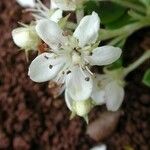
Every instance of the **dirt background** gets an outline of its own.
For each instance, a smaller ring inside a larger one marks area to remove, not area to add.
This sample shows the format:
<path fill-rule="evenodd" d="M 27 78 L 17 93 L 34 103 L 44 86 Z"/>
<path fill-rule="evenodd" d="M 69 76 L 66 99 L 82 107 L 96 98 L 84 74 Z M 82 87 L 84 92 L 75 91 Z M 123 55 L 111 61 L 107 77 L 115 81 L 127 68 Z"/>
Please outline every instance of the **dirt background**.
<path fill-rule="evenodd" d="M 145 86 L 141 83 L 142 76 L 144 72 L 150 65 L 150 61 L 148 61 L 135 71 L 130 74 L 127 78 L 126 95 L 121 109 L 124 111 L 124 115 L 120 119 L 118 124 L 113 134 L 101 141 L 95 141 L 86 135 L 86 128 L 87 126 L 83 119 L 77 117 L 70 121 L 69 118 L 70 113 L 65 104 L 63 96 L 56 99 L 52 99 L 52 91 L 47 88 L 47 83 L 43 84 L 37 84 L 32 82 L 27 75 L 28 65 L 29 65 L 26 61 L 24 53 L 17 48 L 12 41 L 11 34 L 12 29 L 18 26 L 17 22 L 21 21 L 28 24 L 31 19 L 28 13 L 22 13 L 22 8 L 13 0 L 0 0 L 0 150 L 88 150 L 95 145 L 102 143 L 106 143 L 108 147 L 108 150 L 128 150 L 124 147 L 129 146 L 136 150 L 149 150 L 150 148 L 150 89 Z M 128 40 L 125 47 L 125 51 L 123 55 L 125 64 L 126 65 L 132 62 L 142 54 L 145 47 L 150 48 L 150 29 L 148 28 L 140 31 L 131 36 Z M 102 110 L 106 110 L 105 106 L 94 108 L 90 114 L 90 122 L 95 119 L 101 114 Z"/>

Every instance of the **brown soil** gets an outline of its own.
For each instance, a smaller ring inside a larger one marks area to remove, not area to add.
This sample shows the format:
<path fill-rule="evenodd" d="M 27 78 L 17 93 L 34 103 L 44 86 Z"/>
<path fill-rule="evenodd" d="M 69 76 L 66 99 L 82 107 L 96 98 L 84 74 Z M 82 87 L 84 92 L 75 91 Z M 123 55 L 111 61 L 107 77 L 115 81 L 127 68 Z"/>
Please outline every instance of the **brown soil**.
<path fill-rule="evenodd" d="M 63 96 L 56 99 L 52 99 L 52 92 L 47 87 L 48 84 L 37 84 L 32 82 L 27 75 L 28 65 L 29 65 L 26 61 L 24 53 L 18 50 L 18 49 L 13 43 L 11 36 L 12 29 L 18 26 L 17 22 L 21 21 L 27 24 L 31 19 L 27 13 L 23 15 L 21 6 L 16 4 L 15 0 L 0 0 L 0 149 L 5 150 L 73 150 L 87 150 L 95 145 L 100 143 L 89 138 L 86 134 L 86 123 L 78 117 L 70 121 L 69 118 L 70 113 L 65 104 Z M 147 62 L 138 69 L 129 75 L 127 78 L 126 94 L 122 109 L 125 113 L 121 118 L 114 133 L 103 141 L 108 145 L 108 150 L 123 150 L 127 145 L 137 150 L 150 150 L 150 117 L 150 90 L 141 83 L 142 76 L 145 70 L 150 66 L 150 62 Z M 129 38 L 126 44 L 124 55 L 124 62 L 128 64 L 132 62 L 141 55 L 143 48 L 148 46 L 150 42 L 150 29 L 145 29 L 140 31 Z M 90 121 L 96 118 L 101 112 L 101 107 L 96 107 L 90 114 Z M 104 111 L 105 107 L 102 108 Z"/>

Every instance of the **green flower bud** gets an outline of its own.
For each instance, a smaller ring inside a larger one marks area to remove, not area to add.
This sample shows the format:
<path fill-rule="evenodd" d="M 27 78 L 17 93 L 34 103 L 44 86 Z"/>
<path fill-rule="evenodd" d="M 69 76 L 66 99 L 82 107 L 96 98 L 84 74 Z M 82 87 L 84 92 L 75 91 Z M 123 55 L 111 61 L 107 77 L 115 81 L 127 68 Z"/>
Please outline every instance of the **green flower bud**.
<path fill-rule="evenodd" d="M 90 112 L 93 107 L 93 105 L 91 101 L 92 100 L 86 100 L 82 101 L 74 101 L 73 106 L 73 108 L 75 112 L 78 116 L 84 117 Z"/>

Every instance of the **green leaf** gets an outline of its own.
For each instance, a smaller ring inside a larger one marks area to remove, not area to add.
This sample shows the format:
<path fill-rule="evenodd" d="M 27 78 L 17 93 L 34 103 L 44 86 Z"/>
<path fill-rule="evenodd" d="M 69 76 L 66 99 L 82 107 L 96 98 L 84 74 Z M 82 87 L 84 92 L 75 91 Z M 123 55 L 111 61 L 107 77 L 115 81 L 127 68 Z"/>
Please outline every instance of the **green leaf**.
<path fill-rule="evenodd" d="M 102 22 L 103 24 L 107 24 L 113 22 L 119 18 L 124 14 L 127 9 L 117 4 L 109 2 L 105 2 L 103 1 L 101 2 L 100 3 L 99 14 Z"/>
<path fill-rule="evenodd" d="M 126 0 L 124 1 L 128 1 L 132 3 L 140 4 L 140 1 L 139 3 L 140 0 Z"/>
<path fill-rule="evenodd" d="M 131 16 L 128 15 L 128 13 L 125 13 L 116 20 L 110 23 L 106 24 L 106 28 L 111 29 L 116 29 L 128 24 L 132 22 L 133 18 L 132 20 Z"/>
<path fill-rule="evenodd" d="M 107 2 L 103 1 L 99 2 L 91 1 L 89 1 L 85 3 L 85 9 L 84 9 L 86 13 L 86 14 L 90 14 L 94 11 L 98 13 L 100 17 L 102 24 L 104 24 L 105 25 L 110 23 L 113 22 L 119 18 L 124 14 L 127 9 L 117 4 L 111 2 Z"/>
<path fill-rule="evenodd" d="M 150 5 L 150 0 L 138 0 L 145 5 L 145 6 Z"/>
<path fill-rule="evenodd" d="M 90 14 L 94 11 L 98 13 L 99 13 L 99 3 L 98 3 L 95 1 L 90 0 L 92 1 L 87 1 L 84 5 L 84 10 L 86 14 Z"/>
<path fill-rule="evenodd" d="M 150 69 L 148 69 L 145 73 L 142 81 L 144 84 L 150 87 Z"/>
<path fill-rule="evenodd" d="M 111 29 L 116 29 L 128 24 L 132 22 L 132 17 L 128 15 L 127 11 L 128 9 L 121 6 L 115 3 L 108 2 L 104 1 L 98 2 L 93 1 L 89 1 L 87 2 L 86 2 L 85 6 L 85 10 L 86 14 L 90 14 L 94 11 L 97 12 L 100 17 L 101 21 L 102 24 L 105 25 L 106 28 Z"/>

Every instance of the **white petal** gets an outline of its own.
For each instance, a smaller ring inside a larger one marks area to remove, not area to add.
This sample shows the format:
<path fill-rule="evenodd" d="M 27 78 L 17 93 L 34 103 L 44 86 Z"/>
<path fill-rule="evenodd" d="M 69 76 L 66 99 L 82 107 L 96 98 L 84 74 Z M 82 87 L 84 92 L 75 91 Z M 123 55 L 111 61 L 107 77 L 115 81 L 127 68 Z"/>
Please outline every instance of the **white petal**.
<path fill-rule="evenodd" d="M 105 103 L 105 90 L 100 89 L 96 88 L 94 88 L 92 92 L 92 93 L 91 97 L 96 104 L 97 105 L 101 105 Z"/>
<path fill-rule="evenodd" d="M 51 0 L 50 4 L 50 8 L 53 9 L 57 9 L 58 8 L 55 2 L 55 0 Z"/>
<path fill-rule="evenodd" d="M 91 150 L 107 150 L 107 149 L 106 145 L 102 144 L 103 145 L 96 146 L 90 149 Z"/>
<path fill-rule="evenodd" d="M 35 58 L 32 62 L 29 67 L 29 70 L 28 75 L 30 76 L 31 80 L 35 81 L 36 82 L 43 82 L 48 81 L 54 78 L 60 70 L 62 68 L 63 64 L 63 62 L 62 61 L 58 59 L 54 59 L 52 54 L 46 53 L 44 53 L 40 55 Z"/>
<path fill-rule="evenodd" d="M 72 99 L 77 100 L 85 100 L 89 98 L 91 94 L 92 90 L 92 85 L 93 83 L 91 78 L 90 75 L 85 72 L 85 74 L 84 76 L 79 67 L 75 67 L 72 71 L 66 78 L 66 87 L 68 91 L 68 92 L 72 98 Z M 87 78 L 89 78 L 88 82 L 87 79 Z"/>
<path fill-rule="evenodd" d="M 93 50 L 93 52 L 92 56 L 89 56 L 88 59 L 89 60 L 91 65 L 100 65 L 98 66 L 104 65 L 108 65 L 114 62 L 121 56 L 122 50 L 120 48 L 111 46 L 101 46 L 103 47 L 99 47 Z"/>
<path fill-rule="evenodd" d="M 62 32 L 63 34 L 63 32 L 58 25 L 58 24 L 52 21 L 47 19 L 43 19 L 43 20 L 38 21 L 36 28 L 37 33 L 41 39 L 53 49 L 57 49 L 60 45 L 60 44 L 64 43 L 64 38 Z"/>
<path fill-rule="evenodd" d="M 59 9 L 55 11 L 50 18 L 50 20 L 51 20 L 57 23 L 62 17 L 62 12 L 63 14 L 62 10 Z"/>
<path fill-rule="evenodd" d="M 21 27 L 14 29 L 12 32 L 12 37 L 15 44 L 20 47 L 23 48 L 27 46 L 29 42 L 30 37 L 29 30 L 28 29 L 23 27 Z"/>
<path fill-rule="evenodd" d="M 94 79 L 93 77 L 93 88 L 92 92 L 91 97 L 95 102 L 97 105 L 101 105 L 105 103 L 105 87 L 111 80 L 109 76 L 107 75 L 103 75 L 97 74 L 96 74 Z"/>
<path fill-rule="evenodd" d="M 12 36 L 14 43 L 18 46 L 23 49 L 30 50 L 37 50 L 37 46 L 39 45 L 40 39 L 35 30 L 35 27 L 21 27 L 14 29 L 12 32 Z"/>
<path fill-rule="evenodd" d="M 70 11 L 74 11 L 76 8 L 76 1 L 74 0 L 52 0 L 52 7 L 55 8 L 60 8 L 61 10 Z"/>
<path fill-rule="evenodd" d="M 78 39 L 79 41 L 79 46 L 81 47 L 83 47 L 87 44 L 95 43 L 98 37 L 98 33 L 100 26 L 100 21 L 99 17 L 97 13 L 93 12 L 92 15 L 85 16 L 81 21 L 79 25 L 76 29 L 74 33 L 74 37 Z"/>
<path fill-rule="evenodd" d="M 121 85 L 118 85 L 116 81 L 113 81 L 111 82 L 107 85 L 105 89 L 106 93 L 106 103 L 107 109 L 111 111 L 115 111 L 118 110 L 122 103 L 124 96 L 124 91 L 123 87 L 119 86 Z"/>
<path fill-rule="evenodd" d="M 70 96 L 67 90 L 65 90 L 65 101 L 68 108 L 72 111 L 74 110 L 72 108 L 73 104 L 73 100 Z"/>
<path fill-rule="evenodd" d="M 35 5 L 35 0 L 15 0 L 23 7 L 34 7 Z"/>

